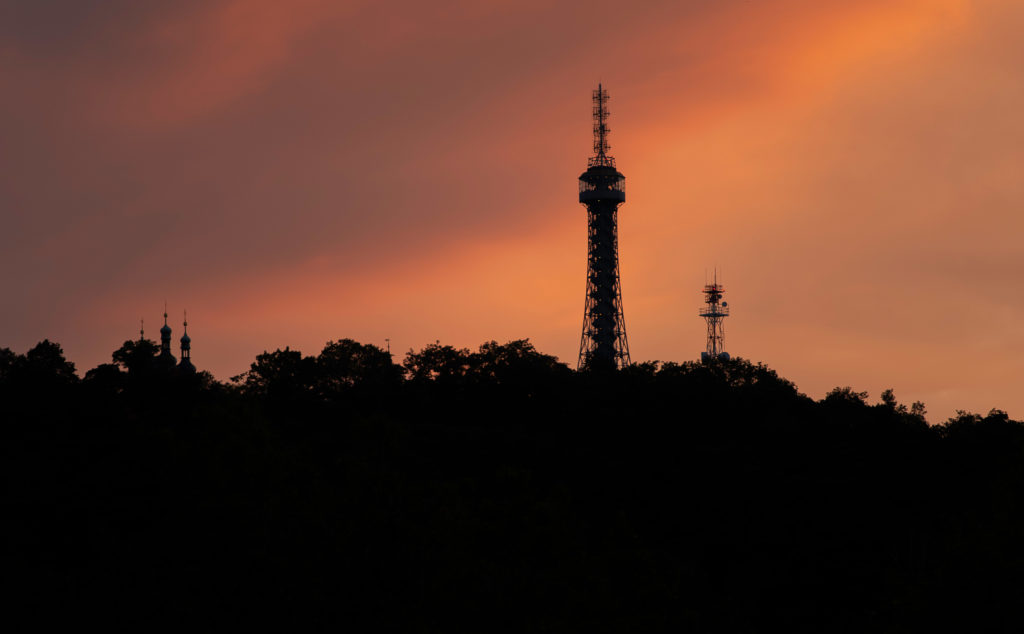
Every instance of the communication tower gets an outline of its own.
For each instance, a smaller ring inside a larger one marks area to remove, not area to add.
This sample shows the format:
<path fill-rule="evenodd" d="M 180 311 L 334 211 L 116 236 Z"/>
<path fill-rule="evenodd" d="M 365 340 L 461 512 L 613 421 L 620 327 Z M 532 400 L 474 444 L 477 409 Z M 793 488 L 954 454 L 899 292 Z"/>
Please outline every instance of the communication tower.
<path fill-rule="evenodd" d="M 588 261 L 585 310 L 577 368 L 622 368 L 630 362 L 622 305 L 618 259 L 617 236 L 617 209 L 625 200 L 624 175 L 616 170 L 614 158 L 609 155 L 607 92 L 600 84 L 593 92 L 593 108 L 594 156 L 588 160 L 588 168 L 579 178 L 579 202 L 586 207 L 588 223 Z"/>
<path fill-rule="evenodd" d="M 706 362 L 717 359 L 728 360 L 730 356 L 724 350 L 724 318 L 729 316 L 729 307 L 727 302 L 723 301 L 724 287 L 717 282 L 717 270 L 712 284 L 705 284 L 703 291 L 705 305 L 699 310 L 699 316 L 705 319 L 707 327 L 707 339 L 706 350 L 700 354 L 702 362 Z"/>

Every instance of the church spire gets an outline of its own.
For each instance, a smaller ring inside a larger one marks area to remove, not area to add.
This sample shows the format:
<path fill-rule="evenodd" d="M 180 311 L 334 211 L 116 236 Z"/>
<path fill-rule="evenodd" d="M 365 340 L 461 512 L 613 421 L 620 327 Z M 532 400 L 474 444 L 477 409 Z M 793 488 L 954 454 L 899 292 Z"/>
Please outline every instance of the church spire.
<path fill-rule="evenodd" d="M 172 331 L 167 322 L 167 306 L 165 300 L 165 309 L 163 314 L 164 318 L 164 323 L 160 330 L 161 341 L 159 358 L 161 363 L 168 367 L 173 367 L 175 361 L 171 349 L 171 337 Z"/>
<path fill-rule="evenodd" d="M 180 340 L 181 350 L 181 359 L 178 367 L 183 371 L 191 373 L 197 372 L 190 359 L 191 339 L 187 332 L 187 311 L 184 311 L 184 316 L 183 325 L 184 333 Z"/>

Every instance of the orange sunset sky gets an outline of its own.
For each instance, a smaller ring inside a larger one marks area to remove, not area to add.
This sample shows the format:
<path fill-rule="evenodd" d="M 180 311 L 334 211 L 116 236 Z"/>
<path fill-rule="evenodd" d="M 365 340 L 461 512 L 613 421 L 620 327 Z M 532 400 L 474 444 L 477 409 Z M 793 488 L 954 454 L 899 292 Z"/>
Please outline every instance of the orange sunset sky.
<path fill-rule="evenodd" d="M 82 375 L 136 333 L 141 316 L 155 338 L 166 299 L 178 343 L 182 309 L 188 309 L 195 364 L 223 380 L 245 370 L 258 353 L 287 345 L 315 355 L 327 340 L 348 337 L 403 352 L 436 341 L 461 346 L 528 337 L 541 349 L 575 365 L 583 314 L 586 232 L 576 181 L 591 151 L 590 92 L 600 80 L 610 93 L 612 155 L 627 178 L 627 200 L 618 217 L 625 321 L 633 360 L 695 360 L 704 346 L 704 324 L 696 315 L 706 270 L 718 267 L 733 314 L 726 324 L 726 348 L 732 355 L 765 362 L 815 399 L 839 384 L 877 394 L 891 386 L 901 401 L 923 400 L 934 423 L 960 410 L 1024 412 L 1024 80 L 1024 4 L 1018 0 L 678 0 L 671 2 L 331 2 L 315 0 L 0 1 L 0 273 L 4 297 L 0 345 L 22 352 L 44 337 L 60 342 Z"/>

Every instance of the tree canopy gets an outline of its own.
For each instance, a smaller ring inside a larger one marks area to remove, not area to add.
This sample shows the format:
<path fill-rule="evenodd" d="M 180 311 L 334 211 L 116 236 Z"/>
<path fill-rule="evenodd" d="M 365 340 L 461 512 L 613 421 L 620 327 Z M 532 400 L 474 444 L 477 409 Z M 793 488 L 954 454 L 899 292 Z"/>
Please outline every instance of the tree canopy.
<path fill-rule="evenodd" d="M 878 398 L 844 385 L 814 401 L 766 365 L 741 359 L 703 363 L 640 362 L 617 372 L 577 372 L 523 340 L 484 343 L 475 350 L 434 343 L 396 359 L 377 346 L 338 338 L 312 357 L 290 348 L 263 352 L 233 381 L 221 384 L 205 373 L 183 376 L 154 365 L 159 349 L 151 340 L 129 341 L 80 380 L 59 345 L 45 340 L 23 354 L 0 348 L 0 386 L 8 438 L 0 447 L 6 483 L 8 567 L 23 582 L 14 602 L 45 618 L 51 605 L 73 614 L 104 613 L 115 596 L 120 615 L 180 624 L 210 623 L 293 626 L 305 618 L 323 624 L 352 626 L 367 618 L 381 629 L 549 631 L 916 631 L 931 628 L 978 629 L 982 618 L 1006 614 L 1024 588 L 1024 425 L 997 408 L 984 415 L 966 412 L 929 427 L 923 403 L 901 404 L 890 389 Z"/>

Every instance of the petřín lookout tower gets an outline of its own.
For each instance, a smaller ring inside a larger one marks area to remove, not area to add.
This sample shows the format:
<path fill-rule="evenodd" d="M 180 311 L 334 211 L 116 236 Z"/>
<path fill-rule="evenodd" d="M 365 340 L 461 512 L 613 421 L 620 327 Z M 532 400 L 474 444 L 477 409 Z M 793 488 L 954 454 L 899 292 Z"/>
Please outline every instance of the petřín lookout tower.
<path fill-rule="evenodd" d="M 588 263 L 585 310 L 578 363 L 578 369 L 622 368 L 630 362 L 622 305 L 618 259 L 617 232 L 617 209 L 625 200 L 624 175 L 617 171 L 614 160 L 608 153 L 608 94 L 600 85 L 593 93 L 594 139 L 594 156 L 588 160 L 588 168 L 579 178 L 579 201 L 587 208 L 588 228 Z"/>

